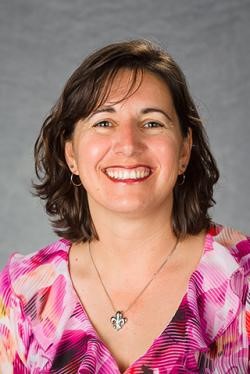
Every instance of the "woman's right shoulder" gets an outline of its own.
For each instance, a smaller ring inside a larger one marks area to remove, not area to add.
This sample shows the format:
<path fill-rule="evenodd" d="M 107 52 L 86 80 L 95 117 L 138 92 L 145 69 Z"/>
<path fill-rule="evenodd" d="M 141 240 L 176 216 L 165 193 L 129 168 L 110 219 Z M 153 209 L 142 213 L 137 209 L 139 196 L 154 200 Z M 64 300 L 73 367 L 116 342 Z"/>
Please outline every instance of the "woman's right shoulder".
<path fill-rule="evenodd" d="M 34 284 L 38 288 L 42 287 L 46 277 L 46 282 L 54 276 L 60 269 L 68 267 L 68 254 L 71 244 L 68 240 L 60 239 L 30 254 L 25 254 L 15 253 L 10 256 L 9 260 L 3 269 L 0 274 L 0 294 L 6 288 L 18 295 L 25 295 L 25 293 L 30 293 L 30 290 Z"/>

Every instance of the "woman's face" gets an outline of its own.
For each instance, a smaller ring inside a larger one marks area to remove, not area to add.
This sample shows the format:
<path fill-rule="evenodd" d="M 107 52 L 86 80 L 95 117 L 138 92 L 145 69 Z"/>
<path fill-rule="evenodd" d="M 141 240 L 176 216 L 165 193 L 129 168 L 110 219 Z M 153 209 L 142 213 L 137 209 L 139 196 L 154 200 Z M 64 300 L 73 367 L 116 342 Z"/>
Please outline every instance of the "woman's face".
<path fill-rule="evenodd" d="M 66 142 L 65 153 L 67 162 L 72 172 L 79 175 L 81 181 L 87 192 L 91 212 L 94 210 L 103 209 L 120 214 L 132 215 L 136 217 L 150 213 L 158 209 L 172 211 L 173 191 L 178 175 L 182 173 L 189 160 L 191 145 L 191 132 L 186 139 L 182 136 L 179 123 L 170 92 L 165 83 L 157 76 L 149 72 L 144 72 L 142 82 L 137 91 L 124 100 L 131 84 L 132 74 L 130 70 L 121 70 L 114 81 L 107 101 L 87 118 L 77 122 L 71 141 Z"/>

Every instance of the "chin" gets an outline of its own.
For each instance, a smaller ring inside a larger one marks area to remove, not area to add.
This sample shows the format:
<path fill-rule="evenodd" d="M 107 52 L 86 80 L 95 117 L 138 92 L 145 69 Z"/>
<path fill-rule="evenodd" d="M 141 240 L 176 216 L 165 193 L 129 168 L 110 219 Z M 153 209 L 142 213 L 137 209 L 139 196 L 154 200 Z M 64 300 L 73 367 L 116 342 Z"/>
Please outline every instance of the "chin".
<path fill-rule="evenodd" d="M 108 207 L 106 204 L 106 208 L 111 211 L 115 213 L 122 214 L 135 215 L 139 215 L 144 212 L 148 209 L 147 204 L 145 204 L 145 202 L 138 201 L 134 201 L 128 200 L 130 201 L 124 200 L 126 201 L 119 200 L 114 203 L 109 205 Z"/>

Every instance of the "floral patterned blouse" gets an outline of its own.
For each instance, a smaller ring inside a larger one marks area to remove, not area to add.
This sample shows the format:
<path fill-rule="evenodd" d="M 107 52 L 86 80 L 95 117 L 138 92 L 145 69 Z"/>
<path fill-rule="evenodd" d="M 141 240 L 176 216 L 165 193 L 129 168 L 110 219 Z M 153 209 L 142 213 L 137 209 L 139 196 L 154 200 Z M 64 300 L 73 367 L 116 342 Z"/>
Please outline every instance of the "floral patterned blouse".
<path fill-rule="evenodd" d="M 71 242 L 64 240 L 58 241 L 31 255 L 23 255 L 15 254 L 1 273 L 0 282 L 0 374 L 16 373 L 20 374 L 29 373 L 36 374 L 40 373 L 83 374 L 99 373 L 104 374 L 116 374 L 120 373 L 117 363 L 94 329 L 72 285 L 68 267 L 68 255 Z M 206 237 L 203 255 L 199 264 L 190 279 L 187 291 L 173 319 L 153 342 L 150 348 L 126 370 L 125 374 L 200 373 L 239 374 L 250 373 L 249 359 L 250 355 L 250 300 L 249 283 L 250 261 L 250 238 L 236 231 L 218 226 L 212 226 Z"/>

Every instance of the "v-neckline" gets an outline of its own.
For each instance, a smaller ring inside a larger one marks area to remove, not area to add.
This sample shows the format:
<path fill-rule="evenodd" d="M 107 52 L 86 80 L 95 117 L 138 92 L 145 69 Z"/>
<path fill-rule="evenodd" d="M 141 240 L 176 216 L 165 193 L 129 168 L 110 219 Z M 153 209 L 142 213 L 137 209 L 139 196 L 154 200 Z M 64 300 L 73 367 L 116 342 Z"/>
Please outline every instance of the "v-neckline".
<path fill-rule="evenodd" d="M 208 232 L 205 233 L 203 248 L 201 256 L 199 261 L 195 269 L 192 273 L 188 281 L 187 287 L 185 292 L 173 316 L 169 322 L 157 337 L 153 339 L 151 343 L 142 355 L 141 355 L 127 367 L 125 371 L 121 371 L 117 361 L 107 346 L 100 337 L 97 331 L 94 327 L 82 302 L 75 287 L 71 276 L 70 269 L 69 257 L 70 249 L 72 244 L 69 242 L 67 250 L 67 277 L 72 289 L 73 295 L 77 303 L 81 308 L 82 313 L 89 326 L 89 331 L 98 342 L 102 345 L 104 349 L 116 368 L 118 374 L 129 374 L 131 370 L 133 370 L 136 365 L 153 350 L 157 342 L 166 334 L 173 324 L 174 320 L 177 315 L 183 308 L 187 302 L 187 297 L 190 287 L 192 280 L 199 271 L 200 267 L 201 267 L 207 252 L 212 249 L 213 236 Z"/>

